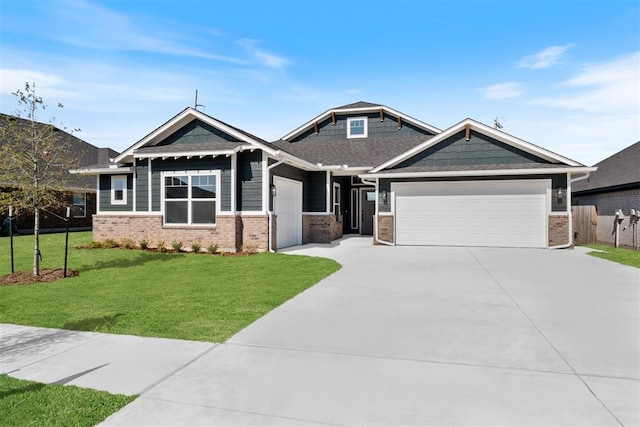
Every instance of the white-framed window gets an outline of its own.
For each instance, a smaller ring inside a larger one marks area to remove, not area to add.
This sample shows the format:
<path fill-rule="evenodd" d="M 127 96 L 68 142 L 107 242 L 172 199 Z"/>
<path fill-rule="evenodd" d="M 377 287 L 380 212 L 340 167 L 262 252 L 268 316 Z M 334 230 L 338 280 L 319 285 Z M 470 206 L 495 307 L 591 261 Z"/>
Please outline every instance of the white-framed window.
<path fill-rule="evenodd" d="M 86 218 L 86 193 L 73 193 L 73 218 Z"/>
<path fill-rule="evenodd" d="M 367 117 L 356 117 L 352 118 L 347 118 L 347 138 L 362 138 L 367 137 L 368 130 L 367 125 L 368 122 Z"/>
<path fill-rule="evenodd" d="M 163 183 L 162 190 L 164 209 L 164 224 L 205 225 L 215 225 L 218 200 L 218 187 L 220 180 L 218 171 L 186 171 L 184 172 L 167 172 L 163 174 Z"/>
<path fill-rule="evenodd" d="M 341 210 L 341 191 L 340 184 L 338 183 L 333 183 L 333 212 L 337 219 L 338 218 L 339 218 Z"/>
<path fill-rule="evenodd" d="M 111 177 L 111 205 L 127 205 L 127 175 L 115 175 Z"/>

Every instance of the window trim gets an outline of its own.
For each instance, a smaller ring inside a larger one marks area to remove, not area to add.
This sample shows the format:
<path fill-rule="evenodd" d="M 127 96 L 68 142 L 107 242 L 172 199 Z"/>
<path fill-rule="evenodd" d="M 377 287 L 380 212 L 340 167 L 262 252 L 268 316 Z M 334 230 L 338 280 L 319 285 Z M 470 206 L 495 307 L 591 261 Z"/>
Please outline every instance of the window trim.
<path fill-rule="evenodd" d="M 347 138 L 366 138 L 368 135 L 368 117 L 364 116 L 359 116 L 361 117 L 353 117 L 347 118 Z M 351 132 L 351 122 L 356 121 L 358 121 L 361 120 L 364 122 L 364 130 L 363 134 L 352 135 Z"/>
<path fill-rule="evenodd" d="M 85 192 L 73 192 L 72 195 L 72 205 L 74 209 L 74 213 L 73 218 L 86 218 L 87 195 L 87 193 Z M 83 197 L 83 204 L 76 204 L 75 201 L 75 196 L 78 195 L 82 195 Z M 78 206 L 82 206 L 82 215 L 77 215 L 76 212 L 77 212 L 75 208 Z"/>
<path fill-rule="evenodd" d="M 335 215 L 336 219 L 338 219 L 341 213 L 341 188 L 340 183 L 334 182 L 333 185 L 333 214 Z M 336 189 L 338 193 L 337 196 L 339 197 L 336 197 Z"/>
<path fill-rule="evenodd" d="M 111 205 L 127 205 L 128 194 L 127 189 L 128 183 L 128 179 L 127 175 L 112 175 L 111 178 Z M 116 200 L 116 187 L 115 183 L 119 180 L 124 180 L 124 185 L 122 190 L 123 192 L 123 196 L 122 200 Z"/>
<path fill-rule="evenodd" d="M 221 170 L 189 170 L 187 171 L 166 171 L 161 173 L 161 212 L 163 220 L 163 226 L 170 227 L 215 227 L 219 216 L 221 212 Z M 215 176 L 216 186 L 215 198 L 209 199 L 196 199 L 197 200 L 215 201 L 215 215 L 213 223 L 192 223 L 192 204 L 194 199 L 192 198 L 192 176 L 211 175 Z M 188 223 L 170 223 L 166 222 L 166 177 L 172 177 L 175 176 L 188 176 L 188 193 L 187 199 L 188 206 L 187 215 Z"/>

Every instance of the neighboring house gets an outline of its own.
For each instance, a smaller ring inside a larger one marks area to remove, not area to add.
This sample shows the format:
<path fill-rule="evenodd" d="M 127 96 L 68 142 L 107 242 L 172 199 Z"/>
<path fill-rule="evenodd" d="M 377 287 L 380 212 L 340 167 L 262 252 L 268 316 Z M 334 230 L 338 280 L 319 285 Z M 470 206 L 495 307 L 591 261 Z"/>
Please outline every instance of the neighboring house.
<path fill-rule="evenodd" d="M 71 228 L 91 230 L 92 224 L 92 217 L 96 212 L 96 182 L 95 178 L 87 176 L 71 175 L 67 185 L 68 192 L 63 195 L 62 204 L 71 208 L 71 216 L 69 224 Z M 69 154 L 78 165 L 85 166 L 100 163 L 108 163 L 110 158 L 114 158 L 119 154 L 115 151 L 107 148 L 98 148 L 58 128 L 54 128 L 62 140 L 70 143 Z M 65 222 L 45 212 L 42 211 L 40 229 L 45 231 L 66 227 Z M 33 231 L 33 214 L 18 213 L 17 218 L 17 228 L 26 232 Z M 0 114 L 0 128 L 6 126 L 8 121 L 12 121 L 14 126 L 27 120 L 10 115 Z M 0 183 L 0 191 L 9 191 L 14 183 Z M 65 208 L 50 209 L 58 215 L 65 216 Z M 0 134 L 0 146 L 7 143 Z M 50 124 L 38 123 L 39 126 L 51 126 Z M 0 217 L 4 218 L 7 212 L 2 212 Z"/>
<path fill-rule="evenodd" d="M 522 247 L 545 248 L 571 246 L 570 181 L 587 175 L 593 169 L 468 118 L 443 131 L 383 105 L 361 102 L 327 110 L 275 142 L 270 143 L 189 107 L 123 152 L 112 164 L 82 169 L 73 172 L 98 175 L 98 211 L 94 218 L 94 240 L 133 238 L 136 243 L 146 239 L 153 247 L 159 242 L 217 244 L 221 250 L 274 249 L 310 242 L 329 242 L 346 234 L 373 235 L 375 243 L 401 245 L 444 245 Z"/>
<path fill-rule="evenodd" d="M 596 207 L 598 218 L 596 238 L 598 242 L 610 244 L 614 244 L 615 240 L 615 212 L 621 209 L 625 216 L 619 231 L 620 245 L 631 247 L 633 243 L 633 228 L 629 226 L 631 209 L 640 210 L 640 141 L 628 147 L 594 165 L 598 169 L 590 175 L 588 179 L 576 183 L 573 188 L 575 204 L 580 205 L 592 205 Z"/>

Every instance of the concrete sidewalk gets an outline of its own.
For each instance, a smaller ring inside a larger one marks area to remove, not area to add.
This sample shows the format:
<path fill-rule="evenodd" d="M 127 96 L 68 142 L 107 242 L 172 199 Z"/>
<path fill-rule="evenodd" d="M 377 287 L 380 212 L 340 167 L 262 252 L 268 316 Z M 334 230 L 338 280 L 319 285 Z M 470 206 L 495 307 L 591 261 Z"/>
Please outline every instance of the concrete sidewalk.
<path fill-rule="evenodd" d="M 212 350 L 217 344 L 170 339 L 154 338 L 41 328 L 4 324 L 0 324 L 0 372 L 18 378 L 48 383 L 67 384 L 107 391 L 116 394 L 134 395 L 141 394 Z"/>

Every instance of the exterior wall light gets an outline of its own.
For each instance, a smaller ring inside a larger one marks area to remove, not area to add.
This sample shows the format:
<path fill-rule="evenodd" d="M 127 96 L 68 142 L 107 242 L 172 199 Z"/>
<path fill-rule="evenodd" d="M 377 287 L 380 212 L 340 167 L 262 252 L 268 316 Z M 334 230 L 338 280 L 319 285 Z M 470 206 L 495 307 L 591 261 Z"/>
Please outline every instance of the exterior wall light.
<path fill-rule="evenodd" d="M 389 204 L 388 203 L 388 195 L 387 190 L 383 190 L 381 194 L 382 198 L 382 203 L 385 205 Z"/>
<path fill-rule="evenodd" d="M 271 186 L 271 193 L 272 197 L 276 197 L 277 195 L 276 187 L 273 183 Z"/>
<path fill-rule="evenodd" d="M 563 202 L 563 197 L 562 188 L 560 187 L 558 187 L 557 194 L 557 199 L 558 203 L 562 204 Z"/>

